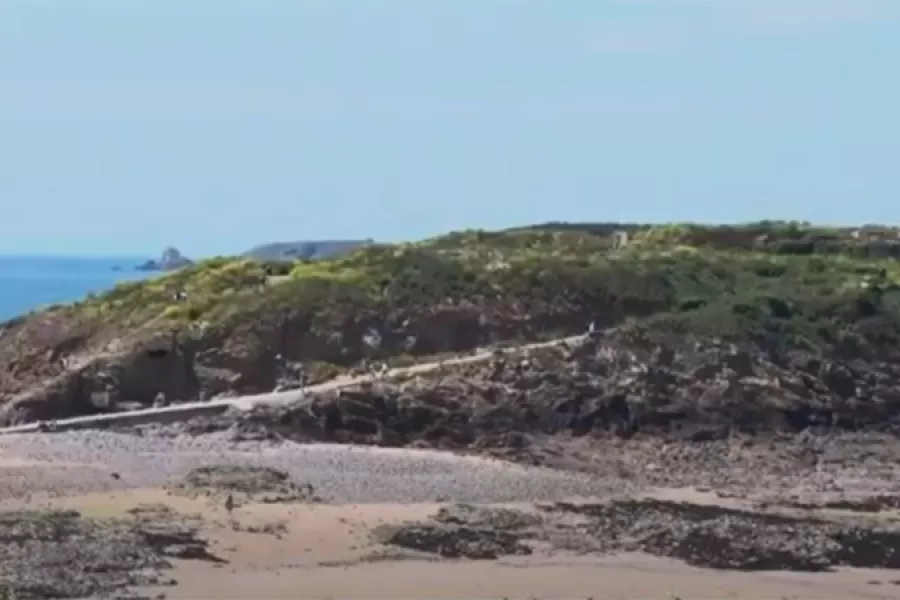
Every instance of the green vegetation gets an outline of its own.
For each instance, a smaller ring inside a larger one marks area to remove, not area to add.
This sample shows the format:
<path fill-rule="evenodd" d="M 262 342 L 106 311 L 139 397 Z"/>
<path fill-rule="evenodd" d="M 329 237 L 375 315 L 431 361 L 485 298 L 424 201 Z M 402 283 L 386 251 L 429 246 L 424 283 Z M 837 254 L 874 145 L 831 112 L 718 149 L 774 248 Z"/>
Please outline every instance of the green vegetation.
<path fill-rule="evenodd" d="M 326 332 L 353 322 L 416 319 L 444 311 L 477 311 L 497 322 L 529 322 L 530 334 L 549 336 L 572 332 L 591 317 L 606 325 L 629 321 L 641 326 L 812 348 L 860 349 L 889 348 L 900 340 L 900 262 L 895 257 L 896 231 L 872 227 L 860 230 L 815 228 L 801 223 L 760 223 L 738 226 L 667 225 L 654 227 L 607 224 L 550 224 L 500 232 L 465 231 L 411 244 L 366 246 L 338 259 L 267 264 L 246 259 L 212 259 L 144 282 L 124 284 L 80 303 L 50 311 L 86 336 L 133 334 L 165 329 L 200 335 L 228 336 L 255 323 L 306 316 L 313 330 Z M 629 231 L 630 239 L 623 248 L 613 249 L 613 231 Z M 172 300 L 179 291 L 187 294 L 184 300 Z"/>

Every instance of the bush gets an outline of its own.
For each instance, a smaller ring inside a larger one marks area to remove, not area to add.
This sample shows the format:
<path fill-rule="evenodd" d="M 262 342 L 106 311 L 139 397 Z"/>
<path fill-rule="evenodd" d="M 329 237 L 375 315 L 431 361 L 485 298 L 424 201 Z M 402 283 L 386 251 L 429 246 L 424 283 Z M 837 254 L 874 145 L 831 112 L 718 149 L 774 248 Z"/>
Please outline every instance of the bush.
<path fill-rule="evenodd" d="M 760 223 L 734 226 L 673 225 L 669 226 L 559 225 L 502 232 L 464 231 L 414 244 L 366 246 L 342 257 L 319 261 L 269 262 L 217 258 L 144 281 L 121 284 L 108 292 L 53 312 L 86 338 L 105 330 L 111 335 L 186 327 L 202 322 L 222 337 L 293 315 L 306 315 L 313 329 L 327 334 L 352 322 L 410 318 L 450 310 L 477 310 L 549 335 L 575 332 L 590 317 L 609 325 L 647 317 L 651 326 L 726 337 L 764 339 L 779 343 L 823 346 L 854 337 L 872 344 L 894 339 L 900 329 L 900 305 L 893 290 L 900 289 L 900 263 L 892 259 L 857 255 L 855 239 L 836 230 L 815 229 L 801 223 Z M 611 235 L 620 228 L 633 233 L 632 242 L 619 252 L 609 253 Z M 839 252 L 820 253 L 821 240 L 840 245 Z M 177 302 L 175 293 L 184 292 L 188 298 Z"/>

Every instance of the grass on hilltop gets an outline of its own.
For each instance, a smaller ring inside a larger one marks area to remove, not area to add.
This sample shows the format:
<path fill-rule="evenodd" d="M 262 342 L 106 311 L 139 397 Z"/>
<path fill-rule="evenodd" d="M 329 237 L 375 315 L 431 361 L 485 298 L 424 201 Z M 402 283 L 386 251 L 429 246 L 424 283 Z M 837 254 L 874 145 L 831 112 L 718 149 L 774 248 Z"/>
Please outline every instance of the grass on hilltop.
<path fill-rule="evenodd" d="M 577 314 L 612 322 L 633 316 L 656 328 L 809 347 L 832 346 L 851 347 L 895 345 L 900 339 L 900 261 L 871 255 L 844 230 L 812 228 L 794 222 L 740 226 L 671 225 L 633 230 L 631 242 L 622 250 L 611 250 L 610 226 L 566 226 L 555 224 L 504 232 L 463 231 L 413 244 L 368 246 L 344 257 L 313 262 L 264 263 L 241 259 L 213 259 L 145 281 L 125 283 L 78 303 L 49 311 L 89 336 L 99 331 L 133 332 L 173 329 L 198 335 L 211 331 L 224 335 L 249 321 L 286 318 L 300 314 L 310 316 L 314 328 L 325 331 L 352 320 L 401 318 L 445 310 L 475 309 L 506 319 Z M 186 301 L 172 301 L 174 292 L 186 292 Z"/>

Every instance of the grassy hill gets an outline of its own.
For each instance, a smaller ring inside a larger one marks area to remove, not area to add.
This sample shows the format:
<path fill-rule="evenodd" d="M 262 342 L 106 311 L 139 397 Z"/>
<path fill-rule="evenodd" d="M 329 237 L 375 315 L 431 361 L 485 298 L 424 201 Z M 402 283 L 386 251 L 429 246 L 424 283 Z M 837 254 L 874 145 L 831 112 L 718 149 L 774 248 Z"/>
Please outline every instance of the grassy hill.
<path fill-rule="evenodd" d="M 91 411 L 88 398 L 100 387 L 126 400 L 149 402 L 160 390 L 174 399 L 188 399 L 203 391 L 258 392 L 273 388 L 276 354 L 306 365 L 316 377 L 325 378 L 373 356 L 399 361 L 495 344 L 543 339 L 580 333 L 592 319 L 600 326 L 698 335 L 746 342 L 770 349 L 801 349 L 821 356 L 895 360 L 900 339 L 900 269 L 897 230 L 883 227 L 823 228 L 798 223 L 763 223 L 734 226 L 586 224 L 553 223 L 497 232 L 464 231 L 405 245 L 368 245 L 343 256 L 317 261 L 258 261 L 246 258 L 208 260 L 149 281 L 122 284 L 103 294 L 27 316 L 6 325 L 0 341 L 0 396 L 29 415 Z M 376 330 L 382 342 L 375 348 L 364 339 Z M 627 244 L 617 248 L 618 231 L 628 232 Z"/>

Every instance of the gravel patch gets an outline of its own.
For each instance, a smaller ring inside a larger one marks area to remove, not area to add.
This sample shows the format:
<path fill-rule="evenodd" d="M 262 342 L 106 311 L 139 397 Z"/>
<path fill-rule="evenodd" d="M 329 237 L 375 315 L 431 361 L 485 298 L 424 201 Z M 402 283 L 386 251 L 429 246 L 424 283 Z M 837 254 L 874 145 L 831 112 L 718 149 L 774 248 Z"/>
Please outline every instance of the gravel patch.
<path fill-rule="evenodd" d="M 338 503 L 393 502 L 486 502 L 543 501 L 622 492 L 621 483 L 614 489 L 600 478 L 430 451 L 392 450 L 342 445 L 231 441 L 226 433 L 192 436 L 140 435 L 107 431 L 72 431 L 48 434 L 16 434 L 0 437 L 0 456 L 67 464 L 65 468 L 39 467 L 0 469 L 0 497 L 12 498 L 39 493 L 64 495 L 164 485 L 198 467 L 227 464 L 268 467 L 285 471 L 296 483 L 312 485 L 321 500 Z M 76 468 L 72 463 L 89 465 Z"/>

